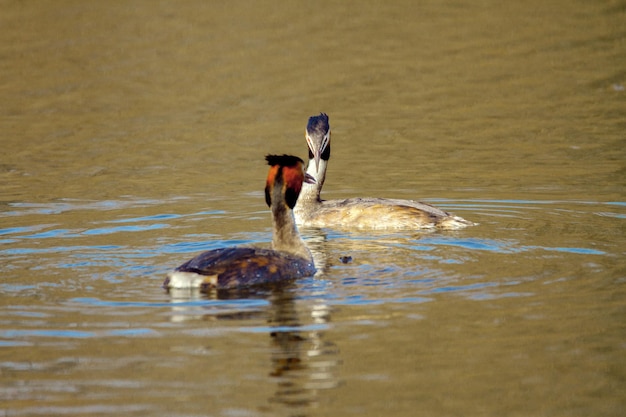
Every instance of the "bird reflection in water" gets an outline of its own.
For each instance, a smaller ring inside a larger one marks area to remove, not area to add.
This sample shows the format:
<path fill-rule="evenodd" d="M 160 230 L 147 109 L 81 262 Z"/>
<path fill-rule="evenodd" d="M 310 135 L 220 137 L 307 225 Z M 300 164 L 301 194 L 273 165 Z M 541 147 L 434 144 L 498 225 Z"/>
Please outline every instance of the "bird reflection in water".
<path fill-rule="evenodd" d="M 311 311 L 312 325 L 301 326 L 299 319 L 293 292 L 276 292 L 271 297 L 272 307 L 269 324 L 274 329 L 270 334 L 273 346 L 271 356 L 272 368 L 270 376 L 278 379 L 277 389 L 272 401 L 300 411 L 304 408 L 315 404 L 320 400 L 319 395 L 320 390 L 335 388 L 338 384 L 336 374 L 337 367 L 339 363 L 338 350 L 335 344 L 324 339 L 324 330 L 329 320 L 329 309 L 327 305 L 319 301 L 314 304 Z"/>
<path fill-rule="evenodd" d="M 270 367 L 267 377 L 276 382 L 276 389 L 273 395 L 268 399 L 269 405 L 281 405 L 287 408 L 289 414 L 301 416 L 306 415 L 306 409 L 319 403 L 322 399 L 321 392 L 338 386 L 337 369 L 340 362 L 338 357 L 339 351 L 335 344 L 324 339 L 324 334 L 330 319 L 330 309 L 325 300 L 323 288 L 317 293 L 309 291 L 306 306 L 302 307 L 296 298 L 297 294 L 295 283 L 241 289 L 215 290 L 204 293 L 197 291 L 169 289 L 169 293 L 172 297 L 173 321 L 177 322 L 189 320 L 243 320 L 267 318 L 267 327 L 270 341 L 269 350 Z M 270 307 L 237 310 L 232 308 L 217 314 L 213 311 L 209 313 L 205 302 L 207 298 L 218 301 L 241 299 L 267 299 Z M 302 319 L 298 316 L 307 310 Z"/>

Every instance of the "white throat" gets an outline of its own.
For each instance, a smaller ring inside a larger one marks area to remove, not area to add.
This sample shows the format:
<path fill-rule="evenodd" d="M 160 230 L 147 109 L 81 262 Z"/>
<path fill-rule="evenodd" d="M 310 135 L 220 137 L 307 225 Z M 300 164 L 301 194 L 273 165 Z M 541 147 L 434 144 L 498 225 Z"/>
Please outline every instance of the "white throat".
<path fill-rule="evenodd" d="M 312 158 L 307 165 L 306 173 L 313 177 L 315 180 L 315 184 L 304 183 L 299 197 L 298 202 L 310 200 L 317 201 L 321 201 L 320 195 L 325 179 L 327 166 L 328 162 L 322 159 L 319 161 L 319 169 L 316 169 L 315 161 Z"/>

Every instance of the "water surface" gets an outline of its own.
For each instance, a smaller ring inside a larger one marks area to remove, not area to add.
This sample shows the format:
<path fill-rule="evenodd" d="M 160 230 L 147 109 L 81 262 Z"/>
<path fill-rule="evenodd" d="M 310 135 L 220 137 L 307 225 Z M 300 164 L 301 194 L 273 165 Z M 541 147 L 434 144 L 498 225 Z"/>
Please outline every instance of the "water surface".
<path fill-rule="evenodd" d="M 626 387 L 626 265 L 625 28 L 626 5 L 616 2 L 543 2 L 462 4 L 453 2 L 378 2 L 186 3 L 8 2 L 0 16 L 0 103 L 3 156 L 0 160 L 0 411 L 7 416 L 48 415 L 297 416 L 624 415 Z M 307 154 L 303 134 L 307 117 L 322 111 L 331 115 L 333 153 L 324 192 L 326 197 L 375 196 L 419 199 L 478 222 L 479 226 L 453 232 L 361 232 L 302 229 L 315 257 L 320 273 L 279 289 L 222 293 L 166 292 L 160 287 L 166 272 L 204 249 L 271 240 L 269 215 L 263 199 L 265 153 Z"/>

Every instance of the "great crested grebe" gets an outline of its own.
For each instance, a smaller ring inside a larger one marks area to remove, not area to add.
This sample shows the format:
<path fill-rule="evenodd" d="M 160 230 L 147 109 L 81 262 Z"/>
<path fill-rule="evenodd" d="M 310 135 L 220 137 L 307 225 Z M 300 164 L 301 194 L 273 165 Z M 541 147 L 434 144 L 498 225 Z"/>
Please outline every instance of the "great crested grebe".
<path fill-rule="evenodd" d="M 351 198 L 343 200 L 321 200 L 320 195 L 325 179 L 327 166 L 330 156 L 330 145 L 331 133 L 328 116 L 324 113 L 309 118 L 305 133 L 309 154 L 309 161 L 305 172 L 315 178 L 315 183 L 304 184 L 294 212 L 297 224 L 305 226 L 376 229 L 429 229 L 436 228 L 452 230 L 476 224 L 427 204 L 411 200 L 375 198 Z"/>
<path fill-rule="evenodd" d="M 273 237 L 270 249 L 254 247 L 230 247 L 206 251 L 178 267 L 168 274 L 163 286 L 167 288 L 199 288 L 203 290 L 241 287 L 262 284 L 269 284 L 297 278 L 312 276 L 316 271 L 311 253 L 299 234 L 292 210 L 296 203 L 303 184 L 315 181 L 304 171 L 304 162 L 298 157 L 286 155 L 269 155 L 265 157 L 270 166 L 265 189 L 265 199 L 272 212 Z"/>

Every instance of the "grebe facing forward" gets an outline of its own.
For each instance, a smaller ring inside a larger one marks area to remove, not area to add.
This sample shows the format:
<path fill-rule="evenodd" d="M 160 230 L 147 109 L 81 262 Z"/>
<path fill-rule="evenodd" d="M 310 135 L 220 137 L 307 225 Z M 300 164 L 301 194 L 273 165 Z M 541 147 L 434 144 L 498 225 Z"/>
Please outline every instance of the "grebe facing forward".
<path fill-rule="evenodd" d="M 320 115 L 310 117 L 305 131 L 305 136 L 309 152 L 309 160 L 306 172 L 316 180 L 310 184 L 304 184 L 300 197 L 294 211 L 296 221 L 299 225 L 317 227 L 361 228 L 368 229 L 427 229 L 436 228 L 452 230 L 476 224 L 427 204 L 411 200 L 372 198 L 353 198 L 342 200 L 322 200 L 320 195 L 325 179 L 327 166 L 330 156 L 330 143 L 331 133 L 328 116 L 322 112 Z"/>
<path fill-rule="evenodd" d="M 200 288 L 204 290 L 215 288 L 220 289 L 274 283 L 313 275 L 316 271 L 311 253 L 301 238 L 296 225 L 292 210 L 295 205 L 304 182 L 313 182 L 315 180 L 304 172 L 304 162 L 298 157 L 286 155 L 269 155 L 265 158 L 270 166 L 265 189 L 265 199 L 272 212 L 273 238 L 270 249 L 251 247 L 231 247 L 212 250 L 200 254 L 169 273 L 163 285 L 167 288 Z"/>

